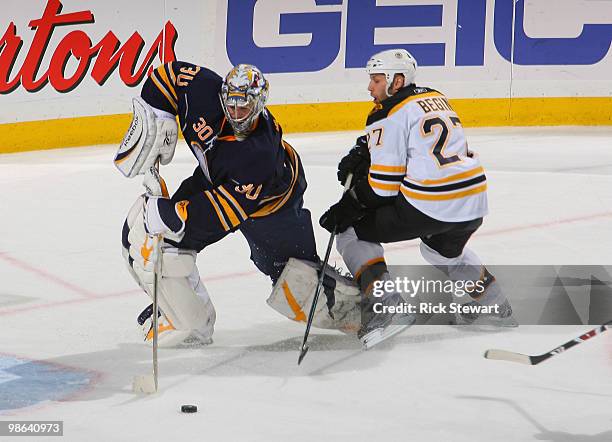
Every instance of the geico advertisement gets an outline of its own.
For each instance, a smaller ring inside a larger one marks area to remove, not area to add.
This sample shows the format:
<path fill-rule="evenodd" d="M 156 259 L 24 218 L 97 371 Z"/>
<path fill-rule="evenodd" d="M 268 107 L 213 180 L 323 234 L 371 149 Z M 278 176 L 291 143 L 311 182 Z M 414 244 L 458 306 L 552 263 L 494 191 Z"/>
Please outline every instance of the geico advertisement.
<path fill-rule="evenodd" d="M 612 1 L 579 0 L 455 0 L 451 1 L 365 0 L 150 0 L 146 1 L 4 0 L 4 17 L 0 25 L 0 99 L 12 107 L 0 106 L 0 122 L 72 116 L 126 112 L 128 97 L 134 95 L 152 66 L 175 59 L 193 61 L 223 73 L 236 63 L 254 63 L 270 76 L 272 103 L 369 100 L 363 67 L 372 53 L 395 46 L 408 49 L 419 62 L 418 82 L 443 89 L 450 97 L 566 96 L 609 96 L 612 92 L 612 58 L 609 54 L 612 40 Z"/>
<path fill-rule="evenodd" d="M 367 0 L 226 0 L 218 12 L 218 23 L 226 23 L 226 28 L 218 33 L 217 52 L 227 54 L 226 65 L 243 61 L 255 62 L 266 72 L 271 73 L 272 85 L 283 88 L 283 96 L 273 95 L 276 100 L 337 101 L 367 98 L 363 68 L 370 55 L 384 49 L 399 47 L 409 50 L 421 66 L 417 77 L 420 82 L 443 88 L 452 97 L 473 97 L 611 95 L 612 58 L 609 54 L 612 40 L 612 1 L 539 0 L 535 1 L 511 0 L 399 1 Z"/>

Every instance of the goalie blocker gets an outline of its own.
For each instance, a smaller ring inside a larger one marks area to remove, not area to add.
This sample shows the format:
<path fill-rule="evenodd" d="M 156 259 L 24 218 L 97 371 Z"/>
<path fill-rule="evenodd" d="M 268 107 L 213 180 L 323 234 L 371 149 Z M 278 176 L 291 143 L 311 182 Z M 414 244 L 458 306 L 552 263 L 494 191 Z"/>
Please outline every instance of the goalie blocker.
<path fill-rule="evenodd" d="M 170 163 L 174 155 L 178 134 L 178 126 L 174 115 L 152 107 L 140 97 L 134 97 L 133 102 L 133 119 L 127 132 L 114 159 L 114 164 L 124 176 L 130 178 L 143 174 L 152 167 L 159 158 L 163 166 Z"/>

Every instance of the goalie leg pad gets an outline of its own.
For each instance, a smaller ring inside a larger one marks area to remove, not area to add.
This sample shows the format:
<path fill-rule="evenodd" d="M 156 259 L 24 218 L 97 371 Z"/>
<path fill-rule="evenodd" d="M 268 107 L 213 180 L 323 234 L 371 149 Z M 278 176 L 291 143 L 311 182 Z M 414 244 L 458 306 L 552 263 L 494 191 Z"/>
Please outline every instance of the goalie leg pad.
<path fill-rule="evenodd" d="M 319 328 L 330 329 L 336 329 L 348 333 L 355 333 L 361 327 L 360 290 L 354 282 L 340 275 L 332 268 L 327 266 L 325 274 L 322 291 L 319 297 L 312 325 Z M 294 321 L 306 323 L 318 282 L 320 266 L 314 262 L 290 258 L 267 300 L 268 305 L 284 316 Z"/>
<path fill-rule="evenodd" d="M 201 281 L 195 261 L 195 252 L 172 248 L 162 250 L 162 276 L 158 286 L 158 303 L 163 315 L 159 323 L 160 331 L 160 346 L 170 347 L 183 344 L 187 341 L 199 340 L 204 343 L 210 341 L 214 331 L 214 326 L 216 319 L 216 312 L 205 286 Z M 134 268 L 131 273 L 138 278 L 139 283 L 152 298 L 153 282 L 148 282 L 150 275 L 142 275 Z M 148 334 L 145 340 L 150 340 Z"/>
<path fill-rule="evenodd" d="M 137 202 L 130 211 L 123 230 L 123 255 L 126 260 L 130 273 L 151 298 L 153 294 L 155 260 L 162 258 L 162 273 L 158 286 L 158 304 L 173 329 L 173 333 L 164 333 L 169 337 L 174 334 L 173 340 L 165 339 L 167 344 L 180 342 L 192 335 L 202 340 L 210 339 L 213 333 L 216 313 L 207 291 L 200 278 L 196 263 L 196 253 L 193 251 L 162 246 L 161 257 L 155 256 L 155 245 L 150 243 L 151 237 L 146 234 L 142 213 L 142 205 Z"/>

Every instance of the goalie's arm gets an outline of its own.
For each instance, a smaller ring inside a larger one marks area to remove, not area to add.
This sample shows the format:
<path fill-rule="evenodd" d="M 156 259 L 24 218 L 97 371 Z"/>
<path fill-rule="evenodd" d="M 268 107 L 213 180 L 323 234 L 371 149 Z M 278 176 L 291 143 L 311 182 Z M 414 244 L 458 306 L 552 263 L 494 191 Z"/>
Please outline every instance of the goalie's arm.
<path fill-rule="evenodd" d="M 178 101 L 183 92 L 182 88 L 177 80 L 181 74 L 180 69 L 189 69 L 196 71 L 197 66 L 183 62 L 171 62 L 160 66 L 153 70 L 145 82 L 141 92 L 141 96 L 148 104 L 157 109 L 164 111 L 173 115 L 177 115 L 178 111 Z"/>
<path fill-rule="evenodd" d="M 172 199 L 162 198 L 149 199 L 147 213 L 155 216 L 146 221 L 151 233 L 177 233 L 182 241 L 183 235 L 190 241 L 194 238 L 206 241 L 216 239 L 236 229 L 250 217 L 262 216 L 272 206 L 280 208 L 291 194 L 291 188 L 286 191 L 286 199 L 281 194 L 273 198 L 269 192 L 274 171 L 273 164 L 261 157 L 249 159 L 254 168 L 238 167 L 235 173 L 231 174 L 224 183 L 207 190 L 203 189 L 187 197 L 177 194 Z"/>

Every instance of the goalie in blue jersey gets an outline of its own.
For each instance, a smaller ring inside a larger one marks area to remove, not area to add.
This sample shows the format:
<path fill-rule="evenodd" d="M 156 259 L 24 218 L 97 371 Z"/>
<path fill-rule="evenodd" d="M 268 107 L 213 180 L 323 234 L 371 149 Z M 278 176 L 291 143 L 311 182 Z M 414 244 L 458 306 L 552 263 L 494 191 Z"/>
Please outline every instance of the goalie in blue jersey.
<path fill-rule="evenodd" d="M 183 62 L 172 62 L 156 68 L 144 85 L 141 96 L 134 99 L 134 118 L 115 159 L 116 166 L 128 177 L 144 174 L 147 193 L 139 197 L 131 209 L 124 224 L 122 237 L 124 256 L 135 279 L 148 294 L 152 295 L 156 254 L 157 235 L 162 235 L 163 276 L 158 293 L 160 309 L 159 344 L 170 346 L 211 342 L 216 313 L 196 266 L 196 254 L 233 232 L 240 231 L 249 243 L 252 260 L 260 271 L 276 282 L 290 256 L 312 263 L 318 263 L 310 212 L 303 207 L 303 195 L 307 185 L 302 164 L 296 151 L 282 137 L 282 129 L 265 106 L 270 86 L 261 72 L 253 65 L 237 65 L 223 79 L 211 70 Z M 178 133 L 178 123 L 189 147 L 199 163 L 191 176 L 185 179 L 174 194 L 170 196 L 154 166 L 158 158 L 164 166 L 172 161 Z M 149 341 L 152 337 L 150 305 L 138 318 Z"/>

